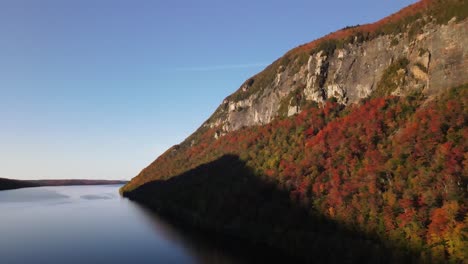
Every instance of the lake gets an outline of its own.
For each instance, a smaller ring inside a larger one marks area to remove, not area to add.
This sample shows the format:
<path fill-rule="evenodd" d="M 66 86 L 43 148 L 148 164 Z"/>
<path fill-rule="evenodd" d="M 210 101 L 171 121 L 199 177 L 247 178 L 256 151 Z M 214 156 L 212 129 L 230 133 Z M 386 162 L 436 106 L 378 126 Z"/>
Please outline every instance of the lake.
<path fill-rule="evenodd" d="M 46 263 L 50 264 L 75 263 L 245 263 L 245 258 L 235 257 L 220 247 L 200 240 L 166 223 L 153 213 L 133 202 L 120 196 L 118 192 L 120 185 L 107 185 L 105 186 L 76 186 L 28 188 L 4 191 L 0 191 L 0 262 L 5 264 Z"/>

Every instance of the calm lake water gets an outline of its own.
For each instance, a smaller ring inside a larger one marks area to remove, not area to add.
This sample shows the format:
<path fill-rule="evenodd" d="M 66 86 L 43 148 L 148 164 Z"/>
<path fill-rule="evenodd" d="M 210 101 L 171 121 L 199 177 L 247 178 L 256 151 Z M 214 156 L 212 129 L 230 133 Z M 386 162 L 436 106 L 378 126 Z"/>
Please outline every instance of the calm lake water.
<path fill-rule="evenodd" d="M 29 188 L 5 191 L 0 191 L 0 263 L 10 264 L 45 263 L 52 264 L 61 263 L 240 263 L 244 262 L 221 250 L 203 243 L 169 225 L 147 210 L 119 195 L 117 184 L 107 186 L 78 186 Z"/>

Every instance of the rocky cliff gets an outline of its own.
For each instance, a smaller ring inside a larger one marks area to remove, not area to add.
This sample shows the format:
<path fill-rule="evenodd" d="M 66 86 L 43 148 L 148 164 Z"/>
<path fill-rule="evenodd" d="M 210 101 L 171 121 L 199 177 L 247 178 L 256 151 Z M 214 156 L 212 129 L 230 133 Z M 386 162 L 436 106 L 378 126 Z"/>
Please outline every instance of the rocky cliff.
<path fill-rule="evenodd" d="M 249 79 L 233 94 L 225 99 L 213 115 L 203 126 L 220 128 L 216 136 L 244 127 L 269 123 L 278 116 L 289 116 L 299 112 L 306 102 L 322 103 L 328 99 L 335 98 L 338 102 L 349 105 L 374 94 L 405 95 L 412 92 L 419 91 L 432 96 L 445 88 L 465 84 L 468 80 L 468 51 L 468 21 L 454 16 L 446 23 L 439 23 L 436 18 L 426 13 L 417 13 L 411 16 L 410 22 L 394 25 L 401 28 L 389 34 L 380 33 L 372 35 L 368 25 L 344 29 L 312 43 L 312 47 L 305 45 L 290 52 L 270 66 L 263 72 Z M 400 12 L 404 13 L 414 8 L 423 10 L 428 1 L 419 3 Z M 384 21 L 384 26 L 392 23 Z"/>

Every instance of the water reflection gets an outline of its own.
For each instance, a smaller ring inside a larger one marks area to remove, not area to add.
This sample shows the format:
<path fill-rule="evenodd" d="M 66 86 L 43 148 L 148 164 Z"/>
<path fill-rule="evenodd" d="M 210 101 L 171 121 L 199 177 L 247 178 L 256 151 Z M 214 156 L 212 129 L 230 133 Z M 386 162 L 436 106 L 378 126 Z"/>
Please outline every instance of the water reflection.
<path fill-rule="evenodd" d="M 0 191 L 0 203 L 13 202 L 34 202 L 50 200 L 65 199 L 70 197 L 60 193 L 56 191 L 44 188 L 25 188 L 23 189 L 10 190 L 4 191 Z"/>
<path fill-rule="evenodd" d="M 147 208 L 139 205 L 135 203 L 135 205 L 146 217 L 146 221 L 152 225 L 156 233 L 160 234 L 169 240 L 173 241 L 182 246 L 189 251 L 191 255 L 195 258 L 197 263 L 213 263 L 227 264 L 250 263 L 245 257 L 236 257 L 228 248 L 212 243 L 207 239 L 203 238 L 201 234 L 187 231 L 182 233 L 183 229 L 180 227 L 176 227 L 163 220 L 163 219 L 154 212 Z"/>
<path fill-rule="evenodd" d="M 112 196 L 104 195 L 95 195 L 89 194 L 91 195 L 83 195 L 79 196 L 83 199 L 90 200 L 100 200 L 102 199 L 105 200 L 114 198 Z"/>
<path fill-rule="evenodd" d="M 16 264 L 35 263 L 142 263 L 245 263 L 241 259 L 218 246 L 178 228 L 169 225 L 152 212 L 118 195 L 118 186 L 67 186 L 65 187 L 44 187 L 20 189 L 0 192 L 0 249 L 1 263 Z"/>

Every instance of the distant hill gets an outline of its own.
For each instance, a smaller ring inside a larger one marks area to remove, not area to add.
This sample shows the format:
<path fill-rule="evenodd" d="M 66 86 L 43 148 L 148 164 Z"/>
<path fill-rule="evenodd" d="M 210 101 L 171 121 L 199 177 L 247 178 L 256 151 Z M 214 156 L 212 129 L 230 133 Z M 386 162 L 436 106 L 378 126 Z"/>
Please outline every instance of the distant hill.
<path fill-rule="evenodd" d="M 0 178 L 0 191 L 2 190 L 6 190 L 22 188 L 31 187 L 36 187 L 39 185 L 29 181 L 17 180 L 4 178 Z"/>
<path fill-rule="evenodd" d="M 79 179 L 60 179 L 56 180 L 34 180 L 28 181 L 34 184 L 38 184 L 40 186 L 62 186 L 81 185 L 100 185 L 121 184 L 125 184 L 129 182 L 127 181 L 115 180 L 99 180 Z"/>
<path fill-rule="evenodd" d="M 77 179 L 69 179 L 47 180 L 19 180 L 3 178 L 0 178 L 0 190 L 5 190 L 23 188 L 31 187 L 50 186 L 60 186 L 83 185 L 100 185 L 121 184 L 126 184 L 128 181 L 112 180 L 99 180 Z"/>

